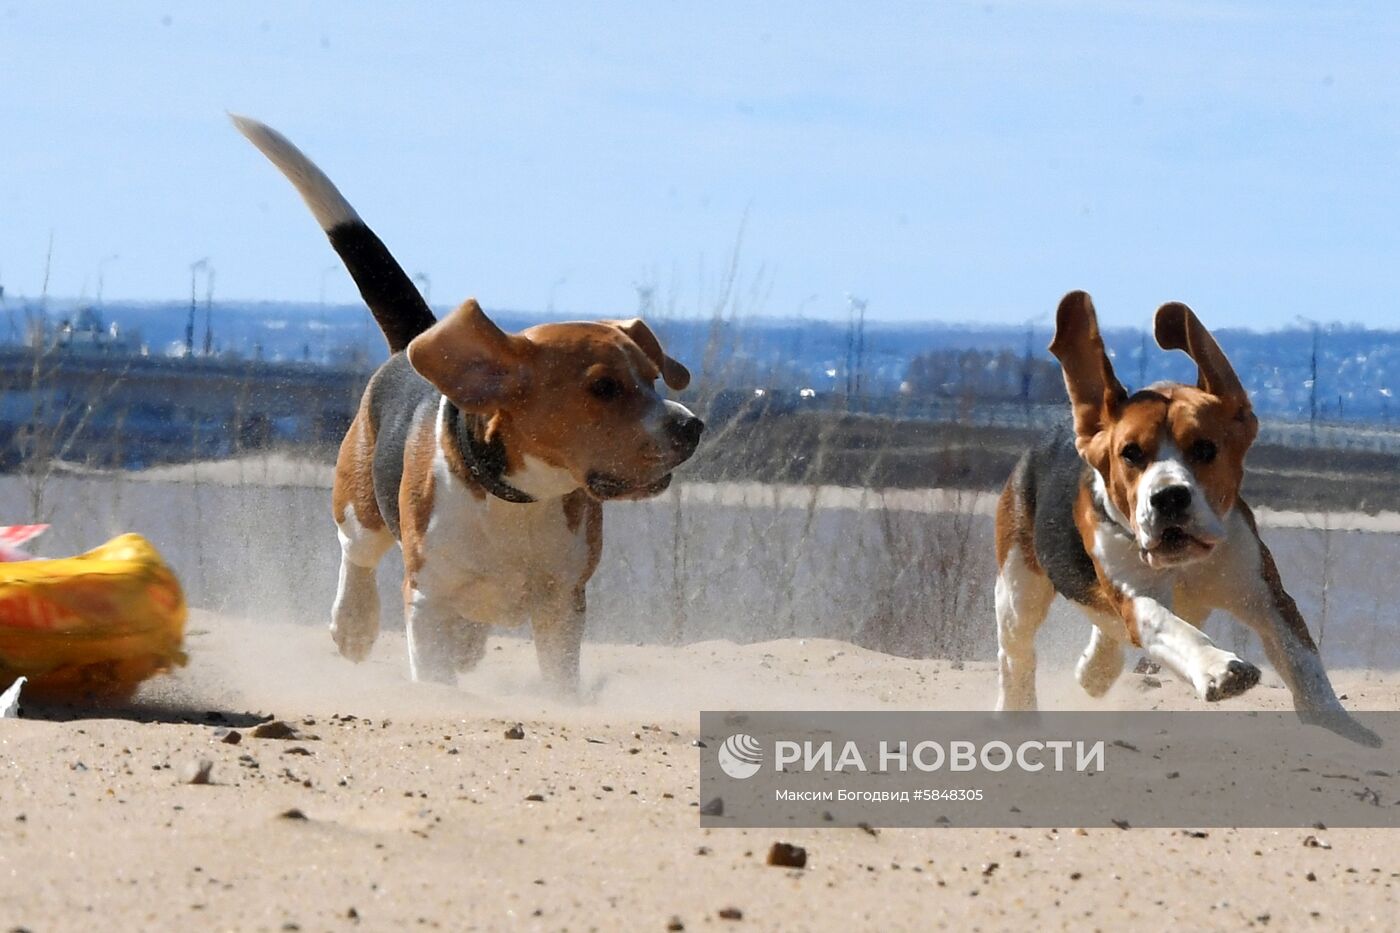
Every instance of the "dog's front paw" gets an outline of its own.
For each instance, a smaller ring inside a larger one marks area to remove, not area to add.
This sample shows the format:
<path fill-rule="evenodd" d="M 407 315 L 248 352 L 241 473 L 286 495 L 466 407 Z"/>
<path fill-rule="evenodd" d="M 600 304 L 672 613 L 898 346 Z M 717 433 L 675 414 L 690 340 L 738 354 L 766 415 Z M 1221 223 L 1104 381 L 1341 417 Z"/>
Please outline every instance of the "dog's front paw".
<path fill-rule="evenodd" d="M 346 626 L 331 622 L 330 631 L 333 639 L 341 655 L 349 660 L 358 663 L 367 660 L 377 636 L 377 630 L 360 626 Z"/>
<path fill-rule="evenodd" d="M 1207 672 L 1203 696 L 1207 702 L 1215 702 L 1239 695 L 1258 684 L 1261 676 L 1260 669 L 1254 665 L 1235 657 L 1231 657 L 1217 668 Z"/>

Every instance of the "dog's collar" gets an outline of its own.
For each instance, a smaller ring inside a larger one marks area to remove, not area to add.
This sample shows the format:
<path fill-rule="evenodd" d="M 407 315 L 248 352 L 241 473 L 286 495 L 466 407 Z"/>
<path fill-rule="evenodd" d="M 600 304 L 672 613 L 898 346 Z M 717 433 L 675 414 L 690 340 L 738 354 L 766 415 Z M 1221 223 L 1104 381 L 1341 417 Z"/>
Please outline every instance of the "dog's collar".
<path fill-rule="evenodd" d="M 517 504 L 534 503 L 535 498 L 505 481 L 506 458 L 504 445 L 498 436 L 489 441 L 482 440 L 475 428 L 480 419 L 463 412 L 449 401 L 443 400 L 450 408 L 450 428 L 453 442 L 460 453 L 470 478 L 490 494 L 504 501 Z"/>

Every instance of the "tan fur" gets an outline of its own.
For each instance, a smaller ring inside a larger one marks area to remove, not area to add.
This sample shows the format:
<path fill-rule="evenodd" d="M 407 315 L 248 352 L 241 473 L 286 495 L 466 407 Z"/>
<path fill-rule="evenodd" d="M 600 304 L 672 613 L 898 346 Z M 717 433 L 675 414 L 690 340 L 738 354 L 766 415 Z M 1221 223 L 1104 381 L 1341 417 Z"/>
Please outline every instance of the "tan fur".
<path fill-rule="evenodd" d="M 583 525 L 589 557 L 586 570 L 579 581 L 580 588 L 590 579 L 601 558 L 602 542 L 602 509 L 600 504 L 581 489 L 562 498 L 567 528 L 574 533 Z"/>
<path fill-rule="evenodd" d="M 580 490 L 565 496 L 562 501 L 567 528 L 572 532 L 576 532 L 585 518 L 585 510 L 588 497 Z"/>
<path fill-rule="evenodd" d="M 1076 446 L 1083 458 L 1102 478 L 1109 503 L 1137 530 L 1139 480 L 1168 442 L 1187 457 L 1199 441 L 1215 445 L 1214 459 L 1188 463 L 1212 510 L 1222 518 L 1238 503 L 1246 455 L 1258 431 L 1247 395 L 1218 345 L 1189 308 L 1177 302 L 1161 306 L 1155 318 L 1156 335 L 1163 348 L 1184 350 L 1198 363 L 1199 387 L 1168 383 L 1157 384 L 1129 396 L 1115 375 L 1100 334 L 1092 301 L 1085 292 L 1070 292 L 1057 309 L 1056 333 L 1049 350 L 1060 360 L 1073 412 Z M 1088 554 L 1094 555 L 1093 536 L 1099 517 L 1096 509 L 1082 507 L 1087 498 L 1083 490 L 1075 515 Z M 1142 452 L 1136 463 L 1124 454 L 1133 446 Z M 1110 604 L 1118 602 L 1117 593 L 1106 591 L 1103 598 Z"/>
<path fill-rule="evenodd" d="M 333 516 L 338 525 L 345 521 L 347 508 L 352 508 L 360 525 L 369 530 L 384 529 L 385 523 L 377 505 L 373 484 L 372 463 L 376 434 L 370 421 L 368 404 L 369 394 L 367 390 L 340 447 L 333 479 L 332 498 Z"/>
<path fill-rule="evenodd" d="M 1125 625 L 1125 634 L 1128 640 L 1135 645 L 1140 642 L 1135 620 L 1131 618 L 1130 608 L 1096 561 L 1095 569 L 1099 587 L 1091 607 L 1098 611 L 1120 615 Z M 1087 554 L 1094 555 L 1094 530 L 1098 515 L 1091 491 L 1087 486 L 1080 485 L 1074 506 L 1074 520 Z"/>
<path fill-rule="evenodd" d="M 689 375 L 682 365 L 664 354 L 651 331 L 641 321 L 554 323 L 535 326 L 517 335 L 504 334 L 472 299 L 409 344 L 408 357 L 415 369 L 463 410 L 491 416 L 488 435 L 499 433 L 510 456 L 531 456 L 547 464 L 572 470 L 581 486 L 591 473 L 603 473 L 643 492 L 670 454 L 647 429 L 643 416 L 654 399 L 652 384 L 663 375 L 674 387 L 688 383 Z M 593 388 L 606 380 L 618 387 L 615 398 L 599 398 Z"/>
<path fill-rule="evenodd" d="M 612 325 L 628 336 L 647 357 L 654 366 L 668 387 L 678 391 L 686 388 L 690 381 L 690 373 L 684 366 L 664 352 L 658 339 L 649 327 L 640 317 L 627 320 L 615 320 L 602 322 Z"/>
<path fill-rule="evenodd" d="M 1021 557 L 1029 568 L 1037 573 L 1043 572 L 1035 557 L 1034 538 L 1030 517 L 1015 490 L 1014 480 L 1005 486 L 998 500 L 995 517 L 995 545 L 998 566 L 1004 565 L 1012 549 L 1019 546 Z"/>
<path fill-rule="evenodd" d="M 412 429 L 404 450 L 404 466 L 399 501 L 401 545 L 404 557 L 405 579 L 407 585 L 416 586 L 418 573 L 425 561 L 423 537 L 431 517 L 434 505 L 435 476 L 433 466 L 438 443 L 434 408 L 425 408 L 419 415 Z"/>
<path fill-rule="evenodd" d="M 1170 440 L 1180 451 L 1189 451 L 1198 440 L 1209 440 L 1217 446 L 1217 454 L 1211 462 L 1193 464 L 1192 470 L 1217 514 L 1224 515 L 1236 504 L 1243 479 L 1245 455 L 1253 438 L 1235 419 L 1227 403 L 1194 387 L 1172 384 L 1160 384 L 1120 406 L 1116 414 L 1086 446 L 1095 453 L 1094 467 L 1106 478 L 1105 483 L 1111 501 L 1125 517 L 1136 515 L 1138 481 L 1143 470 L 1154 461 L 1161 444 Z M 1146 456 L 1141 467 L 1127 462 L 1119 453 L 1130 443 L 1138 445 Z"/>
<path fill-rule="evenodd" d="M 556 467 L 588 462 L 596 469 L 627 478 L 650 475 L 665 453 L 645 431 L 641 417 L 647 401 L 638 386 L 652 384 L 661 374 L 660 368 L 632 341 L 614 327 L 593 323 L 541 324 L 522 333 L 535 345 L 530 356 L 535 379 L 501 416 L 499 426 L 508 452 L 530 455 Z M 587 391 L 588 384 L 607 377 L 622 385 L 621 399 L 609 402 L 595 398 Z M 606 451 L 599 451 L 599 438 L 610 438 Z"/>
<path fill-rule="evenodd" d="M 1077 450 L 1092 464 L 1103 456 L 1103 449 L 1087 449 L 1113 419 L 1126 394 L 1114 374 L 1099 332 L 1094 308 L 1088 293 L 1077 291 L 1065 295 L 1057 310 L 1056 332 L 1049 348 L 1060 362 L 1071 403 Z"/>
<path fill-rule="evenodd" d="M 1108 502 L 1135 527 L 1141 476 L 1168 442 L 1184 454 L 1199 441 L 1211 441 L 1217 450 L 1213 460 L 1189 465 L 1212 510 L 1221 517 L 1238 507 L 1253 521 L 1239 496 L 1245 457 L 1258 429 L 1249 401 L 1222 351 L 1188 307 L 1178 304 L 1164 305 L 1157 315 L 1157 337 L 1164 347 L 1183 349 L 1198 362 L 1201 385 L 1157 384 L 1130 397 L 1115 375 L 1101 337 L 1092 301 L 1084 292 L 1071 292 L 1060 303 L 1051 351 L 1060 360 L 1072 409 L 1076 446 L 1084 460 L 1100 475 Z M 1093 489 L 1087 484 L 1079 488 L 1072 515 L 1085 551 L 1094 562 L 1098 586 L 1089 609 L 1122 620 L 1124 641 L 1140 648 L 1141 635 L 1131 600 L 1122 593 L 1097 560 L 1095 536 L 1103 516 L 1094 499 Z M 1020 500 L 1014 475 L 1002 492 L 996 515 L 996 554 L 1001 565 L 1017 546 L 1030 569 L 1042 573 L 1035 558 L 1032 518 Z M 1266 575 L 1279 610 L 1305 644 L 1312 645 L 1304 622 L 1278 578 L 1276 569 L 1261 541 Z M 1122 453 L 1131 444 L 1143 452 L 1139 463 L 1130 462 Z"/>
<path fill-rule="evenodd" d="M 1085 461 L 1103 477 L 1109 498 L 1120 513 L 1131 520 L 1137 513 L 1136 488 L 1141 472 L 1153 463 L 1160 447 L 1170 440 L 1180 452 L 1188 452 L 1197 441 L 1210 441 L 1218 450 L 1213 461 L 1190 465 L 1216 513 L 1224 516 L 1237 501 L 1246 454 L 1257 433 L 1257 421 L 1246 393 L 1217 343 L 1188 307 L 1179 303 L 1164 304 L 1155 317 L 1156 338 L 1164 348 L 1184 350 L 1198 365 L 1198 387 L 1160 383 L 1129 397 L 1115 375 L 1100 334 L 1092 301 L 1086 293 L 1077 291 L 1066 294 L 1057 311 L 1056 333 L 1049 350 L 1060 360 L 1073 411 L 1076 445 Z M 1145 454 L 1139 464 L 1131 463 L 1121 454 L 1132 443 Z"/>

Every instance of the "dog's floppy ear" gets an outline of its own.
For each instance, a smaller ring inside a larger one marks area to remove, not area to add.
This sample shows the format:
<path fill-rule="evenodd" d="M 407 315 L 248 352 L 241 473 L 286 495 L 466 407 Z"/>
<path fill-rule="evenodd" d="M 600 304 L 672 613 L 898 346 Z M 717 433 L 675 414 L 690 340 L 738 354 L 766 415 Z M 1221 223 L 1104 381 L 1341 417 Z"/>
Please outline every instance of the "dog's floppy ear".
<path fill-rule="evenodd" d="M 1111 422 L 1118 408 L 1126 398 L 1126 392 L 1115 376 L 1098 328 L 1095 309 L 1089 295 L 1082 291 L 1072 291 L 1059 304 L 1056 317 L 1056 332 L 1048 350 L 1061 362 L 1066 387 L 1072 406 L 1077 449 L 1092 463 L 1099 457 L 1089 458 L 1095 440 Z"/>
<path fill-rule="evenodd" d="M 524 338 L 508 335 L 487 317 L 475 299 L 469 299 L 449 315 L 413 339 L 405 349 L 412 367 L 462 410 L 477 413 L 495 412 L 523 394 L 525 386 L 525 357 L 530 343 Z"/>
<path fill-rule="evenodd" d="M 1154 321 L 1154 331 L 1157 342 L 1163 349 L 1184 351 L 1198 366 L 1197 387 L 1234 406 L 1236 420 L 1257 423 L 1249 397 L 1236 373 L 1216 341 L 1188 306 L 1179 302 L 1168 302 L 1157 310 Z"/>
<path fill-rule="evenodd" d="M 689 384 L 691 377 L 687 368 L 679 362 L 665 353 L 654 333 L 640 317 L 627 320 L 616 320 L 607 322 L 616 327 L 629 337 L 657 367 L 666 385 L 673 390 L 680 391 L 686 388 Z"/>

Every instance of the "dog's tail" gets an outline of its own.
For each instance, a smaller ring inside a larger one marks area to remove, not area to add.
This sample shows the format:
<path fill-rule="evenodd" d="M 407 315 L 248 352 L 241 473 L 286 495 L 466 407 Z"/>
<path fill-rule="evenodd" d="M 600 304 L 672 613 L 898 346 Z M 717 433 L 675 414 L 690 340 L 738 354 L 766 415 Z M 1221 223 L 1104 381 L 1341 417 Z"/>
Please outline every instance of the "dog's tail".
<path fill-rule="evenodd" d="M 234 126 L 285 175 L 301 195 L 347 268 L 385 337 L 392 353 L 402 351 L 412 339 L 435 323 L 434 315 L 413 283 L 379 238 L 364 222 L 327 176 L 281 133 L 255 120 L 230 113 Z"/>

